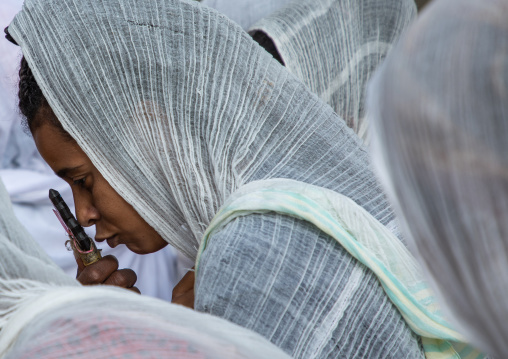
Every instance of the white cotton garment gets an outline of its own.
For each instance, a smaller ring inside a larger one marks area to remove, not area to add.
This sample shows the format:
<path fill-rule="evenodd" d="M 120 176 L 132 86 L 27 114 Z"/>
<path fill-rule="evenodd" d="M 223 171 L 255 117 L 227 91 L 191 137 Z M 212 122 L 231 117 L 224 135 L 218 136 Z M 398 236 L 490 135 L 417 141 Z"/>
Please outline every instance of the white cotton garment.
<path fill-rule="evenodd" d="M 81 1 L 27 0 L 8 30 L 21 47 L 39 85 L 57 117 L 113 188 L 166 240 L 190 258 L 194 258 L 203 233 L 216 211 L 233 190 L 253 180 L 278 177 L 289 178 L 325 187 L 347 195 L 385 224 L 395 219 L 370 169 L 368 156 L 361 142 L 336 113 L 254 41 L 236 24 L 213 10 L 193 1 L 116 1 L 85 0 Z"/>
<path fill-rule="evenodd" d="M 0 251 L 1 255 L 0 266 L 0 278 L 12 280 L 21 280 L 26 279 L 49 283 L 53 283 L 61 285 L 78 285 L 77 281 L 68 276 L 50 259 L 42 248 L 38 244 L 34 242 L 30 235 L 17 219 L 12 210 L 11 202 L 3 184 L 0 179 L 0 235 L 2 239 L 0 242 Z"/>
<path fill-rule="evenodd" d="M 273 44 L 276 51 L 287 68 L 293 73 L 324 101 L 330 105 L 365 142 L 369 142 L 369 126 L 365 111 L 365 91 L 366 85 L 393 45 L 416 16 L 417 10 L 413 0 L 295 0 L 260 20 L 249 29 L 249 33 L 256 38 L 264 38 Z"/>
<path fill-rule="evenodd" d="M 422 263 L 454 320 L 471 342 L 494 357 L 503 358 L 508 356 L 508 236 L 508 28 L 506 24 L 508 2 L 495 0 L 473 1 L 432 1 L 389 56 L 369 87 L 369 113 L 374 127 L 373 155 L 377 157 L 380 176 L 400 216 L 402 226 L 411 248 Z"/>

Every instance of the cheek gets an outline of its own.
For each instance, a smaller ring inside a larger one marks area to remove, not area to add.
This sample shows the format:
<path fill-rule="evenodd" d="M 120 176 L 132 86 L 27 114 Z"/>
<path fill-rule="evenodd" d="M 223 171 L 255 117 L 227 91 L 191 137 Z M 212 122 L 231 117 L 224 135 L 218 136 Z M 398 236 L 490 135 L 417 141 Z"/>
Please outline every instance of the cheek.
<path fill-rule="evenodd" d="M 101 215 L 101 218 L 109 222 L 113 222 L 124 221 L 121 219 L 128 215 L 129 208 L 132 208 L 109 184 L 101 175 L 94 183 L 92 193 L 94 205 Z"/>
<path fill-rule="evenodd" d="M 93 192 L 94 203 L 101 216 L 101 219 L 113 225 L 119 229 L 135 233 L 137 236 L 148 237 L 150 230 L 154 231 L 139 215 L 130 204 L 129 204 L 114 190 L 104 178 L 100 178 L 94 185 Z"/>
<path fill-rule="evenodd" d="M 120 232 L 125 243 L 130 250 L 136 253 L 141 254 L 153 253 L 165 247 L 168 243 L 138 214 L 131 205 L 126 202 L 109 184 L 101 175 L 94 184 L 93 191 L 93 195 L 95 206 L 101 215 L 101 219 L 105 224 L 114 226 L 116 230 Z"/>

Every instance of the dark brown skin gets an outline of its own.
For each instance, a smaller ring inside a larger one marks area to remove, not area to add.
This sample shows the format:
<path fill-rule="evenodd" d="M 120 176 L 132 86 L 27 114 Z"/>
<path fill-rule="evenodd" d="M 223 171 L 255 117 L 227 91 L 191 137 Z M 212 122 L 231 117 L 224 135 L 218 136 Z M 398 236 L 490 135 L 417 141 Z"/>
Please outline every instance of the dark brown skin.
<path fill-rule="evenodd" d="M 85 267 L 80 258 L 75 256 L 76 261 L 78 266 L 76 278 L 82 285 L 94 285 L 99 284 L 110 285 L 125 288 L 140 293 L 139 289 L 133 285 L 137 282 L 137 275 L 132 269 L 118 269 L 119 267 L 118 260 L 112 254 L 104 257 L 99 261 L 87 267 Z"/>
<path fill-rule="evenodd" d="M 42 124 L 32 131 L 36 146 L 44 159 L 58 176 L 65 180 L 71 187 L 75 203 L 77 220 L 83 227 L 96 226 L 96 233 L 95 240 L 100 242 L 107 240 L 109 247 L 115 247 L 119 244 L 124 244 L 132 251 L 139 254 L 153 253 L 165 247 L 167 243 L 110 185 L 92 163 L 76 142 L 65 136 L 60 130 L 44 118 L 54 115 L 50 108 L 45 107 L 38 111 L 36 118 Z M 85 285 L 104 284 L 112 285 L 139 291 L 134 285 L 137 277 L 133 270 L 127 269 L 118 270 L 118 260 L 113 256 L 107 256 L 98 262 L 86 267 L 77 259 L 78 267 L 77 278 L 79 282 Z M 193 295 L 194 275 L 191 271 L 175 288 L 173 296 L 178 304 L 193 307 Z"/>
<path fill-rule="evenodd" d="M 195 276 L 194 271 L 189 271 L 180 281 L 173 290 L 172 297 L 172 303 L 178 304 L 194 309 L 194 288 Z"/>

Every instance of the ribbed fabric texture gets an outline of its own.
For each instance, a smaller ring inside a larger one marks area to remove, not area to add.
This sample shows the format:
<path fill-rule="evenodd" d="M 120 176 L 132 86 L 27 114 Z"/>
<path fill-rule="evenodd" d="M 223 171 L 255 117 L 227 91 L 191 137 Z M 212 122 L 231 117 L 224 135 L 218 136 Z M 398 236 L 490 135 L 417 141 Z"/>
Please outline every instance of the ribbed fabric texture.
<path fill-rule="evenodd" d="M 368 156 L 360 141 L 333 110 L 254 42 L 240 27 L 216 12 L 193 1 L 98 1 L 28 0 L 9 28 L 12 35 L 20 45 L 37 81 L 57 117 L 116 191 L 165 239 L 188 256 L 194 258 L 203 232 L 226 197 L 240 186 L 252 180 L 279 177 L 290 178 L 336 190 L 353 199 L 386 225 L 394 217 L 369 167 Z"/>
<path fill-rule="evenodd" d="M 209 238 L 208 248 L 202 253 L 195 290 L 195 309 L 220 316 L 263 335 L 295 358 L 424 358 L 423 352 L 417 337 L 410 329 L 384 292 L 375 275 L 354 259 L 334 240 L 307 222 L 279 214 L 252 214 L 234 220 Z"/>
<path fill-rule="evenodd" d="M 262 32 L 272 40 L 286 67 L 300 79 L 315 93 L 332 107 L 363 140 L 368 141 L 368 124 L 365 114 L 365 86 L 392 46 L 416 15 L 416 7 L 413 0 L 294 0 L 289 4 L 256 23 L 249 29 L 249 33 Z"/>
<path fill-rule="evenodd" d="M 397 309 L 413 332 L 420 336 L 426 357 L 436 359 L 481 359 L 483 355 L 467 344 L 459 328 L 455 328 L 441 311 L 441 307 L 425 278 L 421 269 L 407 249 L 393 233 L 352 200 L 336 192 L 301 182 L 285 179 L 272 179 L 252 182 L 242 187 L 230 196 L 220 209 L 207 229 L 200 247 L 195 267 L 198 277 L 201 270 L 201 257 L 208 247 L 214 235 L 237 218 L 258 214 L 274 213 L 306 221 L 328 235 L 356 260 L 374 274 L 381 285 L 384 292 Z"/>

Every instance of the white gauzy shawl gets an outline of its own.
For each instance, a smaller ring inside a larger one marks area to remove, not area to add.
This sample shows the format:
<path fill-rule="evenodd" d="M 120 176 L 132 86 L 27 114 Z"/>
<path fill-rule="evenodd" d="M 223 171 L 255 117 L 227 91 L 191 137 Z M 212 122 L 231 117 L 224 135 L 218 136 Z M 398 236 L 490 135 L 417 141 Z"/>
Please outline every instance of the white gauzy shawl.
<path fill-rule="evenodd" d="M 304 220 L 311 223 L 339 243 L 353 257 L 375 274 L 385 292 L 411 329 L 420 336 L 425 353 L 426 358 L 439 359 L 481 358 L 485 357 L 466 343 L 464 338 L 443 314 L 431 288 L 426 281 L 417 262 L 404 245 L 384 226 L 368 213 L 348 198 L 335 192 L 323 188 L 285 179 L 273 179 L 249 183 L 230 196 L 214 218 L 204 235 L 196 263 L 196 272 L 199 272 L 200 259 L 214 234 L 221 231 L 229 223 L 240 217 L 256 214 L 273 212 Z"/>

